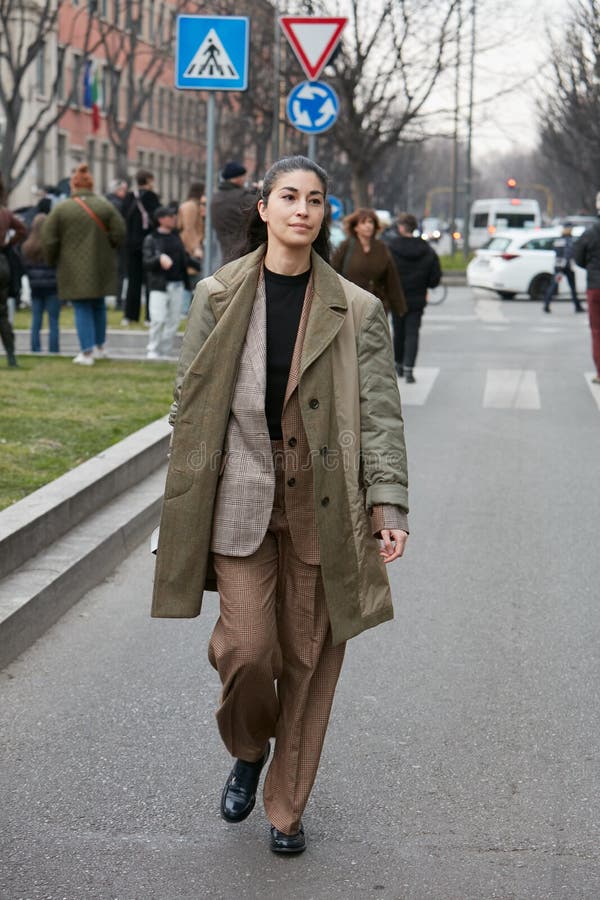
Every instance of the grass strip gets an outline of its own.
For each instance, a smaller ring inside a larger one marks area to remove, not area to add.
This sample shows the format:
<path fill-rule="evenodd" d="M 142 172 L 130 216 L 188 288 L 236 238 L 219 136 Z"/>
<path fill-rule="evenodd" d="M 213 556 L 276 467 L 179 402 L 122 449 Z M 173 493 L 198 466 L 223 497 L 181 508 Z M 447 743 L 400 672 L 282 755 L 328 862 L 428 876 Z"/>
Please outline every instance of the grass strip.
<path fill-rule="evenodd" d="M 101 360 L 91 367 L 75 366 L 70 358 L 19 355 L 19 368 L 9 370 L 4 359 L 0 359 L 0 398 L 2 413 L 0 420 L 0 509 L 5 508 L 168 412 L 171 403 L 176 364 L 168 362 Z"/>
<path fill-rule="evenodd" d="M 148 332 L 142 322 L 132 322 L 129 326 L 121 324 L 124 315 L 123 310 L 107 307 L 107 328 L 112 330 L 131 331 L 139 331 Z M 13 327 L 19 330 L 30 330 L 32 314 L 31 307 L 21 307 L 15 313 Z M 74 312 L 72 304 L 62 303 L 59 321 L 59 328 L 70 330 L 75 330 L 74 317 Z M 48 316 L 44 313 L 43 329 L 48 329 Z M 186 321 L 182 320 L 178 330 L 182 333 L 185 329 Z"/>

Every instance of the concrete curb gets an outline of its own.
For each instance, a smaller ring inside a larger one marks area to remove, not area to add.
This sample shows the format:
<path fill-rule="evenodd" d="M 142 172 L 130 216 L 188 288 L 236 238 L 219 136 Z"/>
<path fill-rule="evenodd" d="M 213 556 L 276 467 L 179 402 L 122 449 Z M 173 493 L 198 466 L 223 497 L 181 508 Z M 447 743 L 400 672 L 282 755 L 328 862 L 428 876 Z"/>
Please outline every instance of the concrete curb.
<path fill-rule="evenodd" d="M 161 419 L 143 428 L 8 508 L 0 512 L 0 578 L 4 577 L 117 496 L 149 475 L 166 460 L 171 429 L 166 419 Z"/>
<path fill-rule="evenodd" d="M 158 523 L 166 470 L 166 458 L 171 429 L 164 418 L 142 429 L 0 513 L 0 667 L 5 666 L 31 644 L 86 592 L 105 578 Z"/>

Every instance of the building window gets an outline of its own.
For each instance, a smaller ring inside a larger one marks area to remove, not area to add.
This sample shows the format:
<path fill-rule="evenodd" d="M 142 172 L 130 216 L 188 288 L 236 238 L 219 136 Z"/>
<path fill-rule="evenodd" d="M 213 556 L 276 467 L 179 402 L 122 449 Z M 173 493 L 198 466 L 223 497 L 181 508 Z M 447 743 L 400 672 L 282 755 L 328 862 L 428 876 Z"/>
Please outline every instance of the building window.
<path fill-rule="evenodd" d="M 82 78 L 82 59 L 80 55 L 74 52 L 72 56 L 73 61 L 72 68 L 72 91 L 71 106 L 80 106 L 80 100 L 82 87 L 79 80 Z"/>
<path fill-rule="evenodd" d="M 100 172 L 100 184 L 102 193 L 106 193 L 108 189 L 108 174 L 109 152 L 109 146 L 107 143 L 103 143 L 101 147 Z"/>
<path fill-rule="evenodd" d="M 148 38 L 151 43 L 153 43 L 155 38 L 155 15 L 154 0 L 149 0 L 148 5 Z"/>
<path fill-rule="evenodd" d="M 173 133 L 175 126 L 175 97 L 170 93 L 168 104 L 168 132 Z"/>
<path fill-rule="evenodd" d="M 161 132 L 164 128 L 164 89 L 161 87 L 158 88 L 157 107 L 157 129 Z"/>
<path fill-rule="evenodd" d="M 154 94 L 152 89 L 150 89 L 146 102 L 146 119 L 148 127 L 153 128 L 154 126 Z"/>
<path fill-rule="evenodd" d="M 38 136 L 40 141 L 38 150 L 36 156 L 36 184 L 40 189 L 46 182 L 45 151 L 45 137 L 43 133 L 39 131 Z"/>
<path fill-rule="evenodd" d="M 87 145 L 87 161 L 90 172 L 93 178 L 95 173 L 96 150 L 96 143 L 94 139 L 89 139 Z"/>
<path fill-rule="evenodd" d="M 44 96 L 46 89 L 46 75 L 45 71 L 46 67 L 46 47 L 45 42 L 40 43 L 40 44 L 36 59 L 36 88 L 38 94 Z"/>
<path fill-rule="evenodd" d="M 63 133 L 59 133 L 57 139 L 57 180 L 59 181 L 67 175 L 67 162 L 66 158 L 67 144 L 67 136 Z"/>
<path fill-rule="evenodd" d="M 64 102 L 65 96 L 65 85 L 64 70 L 66 50 L 64 46 L 58 46 L 57 53 L 57 62 L 58 68 L 56 82 L 57 99 L 59 102 Z"/>
<path fill-rule="evenodd" d="M 170 198 L 174 196 L 173 186 L 174 170 L 174 161 L 172 157 L 167 167 L 168 181 L 168 185 L 167 196 Z"/>
<path fill-rule="evenodd" d="M 110 110 L 114 120 L 118 121 L 120 106 L 120 88 L 121 72 L 113 68 L 110 72 L 110 81 L 111 89 L 109 105 L 110 103 Z"/>

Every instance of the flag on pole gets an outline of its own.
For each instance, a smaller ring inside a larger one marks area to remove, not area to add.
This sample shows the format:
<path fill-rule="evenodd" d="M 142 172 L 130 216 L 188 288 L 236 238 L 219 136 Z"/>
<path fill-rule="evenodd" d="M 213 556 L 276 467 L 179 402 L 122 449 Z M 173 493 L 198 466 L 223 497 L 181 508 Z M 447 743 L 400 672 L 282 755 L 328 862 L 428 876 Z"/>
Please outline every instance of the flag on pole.
<path fill-rule="evenodd" d="M 95 63 L 92 84 L 92 129 L 94 133 L 98 131 L 100 126 L 100 95 L 99 72 L 98 67 Z"/>
<path fill-rule="evenodd" d="M 83 103 L 84 107 L 92 110 L 92 130 L 94 133 L 98 131 L 100 126 L 100 109 L 102 101 L 98 67 L 94 61 L 90 60 L 85 62 L 84 71 L 83 94 Z"/>

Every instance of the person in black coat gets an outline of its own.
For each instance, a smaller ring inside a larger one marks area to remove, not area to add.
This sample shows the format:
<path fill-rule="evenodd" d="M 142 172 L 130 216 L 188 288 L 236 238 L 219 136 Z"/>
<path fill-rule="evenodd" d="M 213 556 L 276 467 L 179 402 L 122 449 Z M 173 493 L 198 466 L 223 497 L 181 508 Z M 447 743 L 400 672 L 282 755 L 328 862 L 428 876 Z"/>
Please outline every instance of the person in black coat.
<path fill-rule="evenodd" d="M 437 286 L 440 282 L 442 274 L 439 258 L 431 246 L 423 238 L 413 236 L 418 226 L 417 219 L 412 215 L 404 212 L 399 215 L 397 222 L 397 234 L 384 233 L 384 239 L 387 244 L 399 274 L 408 309 L 404 316 L 398 316 L 392 311 L 394 353 L 397 373 L 400 377 L 405 376 L 407 383 L 414 383 L 415 379 L 413 371 L 417 358 L 421 320 L 427 301 L 427 290 Z"/>
<path fill-rule="evenodd" d="M 146 273 L 150 316 L 150 325 L 147 359 L 158 359 L 171 355 L 173 348 L 173 340 L 178 328 L 182 312 L 185 289 L 189 289 L 189 278 L 187 270 L 190 260 L 182 241 L 176 229 L 177 211 L 171 207 L 159 207 L 155 213 L 157 228 L 145 237 L 143 245 L 143 262 Z"/>
<path fill-rule="evenodd" d="M 135 175 L 136 188 L 124 198 L 122 213 L 126 223 L 127 231 L 125 244 L 128 282 L 125 304 L 125 314 L 121 324 L 128 325 L 133 321 L 139 321 L 141 304 L 141 292 L 144 280 L 144 271 L 142 249 L 144 238 L 152 231 L 154 214 L 160 204 L 159 197 L 153 190 L 154 176 L 150 171 L 141 168 Z M 147 303 L 146 318 L 149 319 Z"/>
<path fill-rule="evenodd" d="M 573 258 L 576 264 L 586 269 L 587 273 L 587 288 L 586 295 L 592 339 L 592 354 L 597 374 L 592 379 L 592 383 L 600 384 L 600 191 L 596 198 L 599 221 L 581 235 L 576 242 L 573 249 Z"/>

